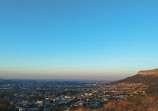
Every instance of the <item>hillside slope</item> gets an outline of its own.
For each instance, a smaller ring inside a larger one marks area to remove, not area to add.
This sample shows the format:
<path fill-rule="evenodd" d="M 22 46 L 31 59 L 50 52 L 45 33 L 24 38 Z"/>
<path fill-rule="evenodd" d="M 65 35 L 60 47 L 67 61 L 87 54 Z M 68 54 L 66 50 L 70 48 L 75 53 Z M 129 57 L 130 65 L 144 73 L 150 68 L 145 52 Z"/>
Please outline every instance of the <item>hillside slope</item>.
<path fill-rule="evenodd" d="M 115 83 L 125 83 L 123 82 L 128 83 L 142 83 L 147 85 L 158 84 L 158 69 L 154 69 L 154 70 L 141 71 L 137 72 L 139 73 L 135 75 L 130 77 L 126 78 L 125 79 L 114 82 Z"/>

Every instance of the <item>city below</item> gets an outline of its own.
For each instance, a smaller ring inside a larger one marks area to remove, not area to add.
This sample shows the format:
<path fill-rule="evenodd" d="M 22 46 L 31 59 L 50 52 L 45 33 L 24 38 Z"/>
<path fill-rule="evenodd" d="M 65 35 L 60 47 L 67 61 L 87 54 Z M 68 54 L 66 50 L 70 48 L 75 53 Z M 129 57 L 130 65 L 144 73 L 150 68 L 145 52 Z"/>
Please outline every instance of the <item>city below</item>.
<path fill-rule="evenodd" d="M 148 85 L 138 81 L 139 82 L 130 82 L 131 79 L 127 78 L 126 79 L 118 81 L 111 82 L 103 81 L 80 80 L 76 81 L 70 80 L 72 81 L 60 80 L 16 80 L 10 79 L 12 80 L 1 79 L 0 94 L 0 102 L 1 100 L 0 106 L 1 110 L 3 108 L 4 111 L 88 111 L 90 110 L 117 111 L 113 102 L 118 102 L 122 100 L 125 100 L 132 97 L 136 97 L 138 95 L 144 96 L 147 94 L 146 92 L 148 88 Z M 140 76 L 145 76 L 140 72 L 136 75 L 137 79 Z M 133 77 L 130 78 L 134 78 L 134 75 Z"/>

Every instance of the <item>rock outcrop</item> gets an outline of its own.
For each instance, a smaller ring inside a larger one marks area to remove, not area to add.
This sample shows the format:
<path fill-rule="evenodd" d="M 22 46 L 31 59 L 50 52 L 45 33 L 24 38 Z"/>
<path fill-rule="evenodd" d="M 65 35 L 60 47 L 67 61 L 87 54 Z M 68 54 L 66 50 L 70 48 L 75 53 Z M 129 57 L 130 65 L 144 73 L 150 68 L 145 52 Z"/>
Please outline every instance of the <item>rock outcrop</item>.
<path fill-rule="evenodd" d="M 145 76 L 152 75 L 158 75 L 158 69 L 153 69 L 155 70 L 151 70 L 139 71 L 137 75 L 141 75 Z"/>

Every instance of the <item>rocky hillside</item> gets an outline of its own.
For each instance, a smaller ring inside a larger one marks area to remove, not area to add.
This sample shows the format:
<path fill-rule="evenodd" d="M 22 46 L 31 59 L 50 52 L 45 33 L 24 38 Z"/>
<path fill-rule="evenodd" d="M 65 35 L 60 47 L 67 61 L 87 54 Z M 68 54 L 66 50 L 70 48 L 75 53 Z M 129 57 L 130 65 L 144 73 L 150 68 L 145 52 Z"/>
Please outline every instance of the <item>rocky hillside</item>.
<path fill-rule="evenodd" d="M 141 83 L 149 85 L 154 84 L 158 84 L 158 69 L 155 69 L 153 70 L 139 71 L 136 75 L 129 77 L 125 79 L 114 82 L 115 83 L 124 83 L 122 82 L 131 83 Z"/>
<path fill-rule="evenodd" d="M 125 79 L 114 82 L 111 84 L 118 84 L 123 83 L 127 84 L 134 83 L 142 83 L 146 86 L 147 86 L 145 90 L 145 94 L 142 94 L 140 93 L 136 95 L 128 97 L 128 98 L 117 101 L 112 101 L 108 102 L 105 106 L 110 111 L 158 111 L 158 69 L 155 69 L 153 70 L 139 71 L 136 75 L 129 77 Z"/>
<path fill-rule="evenodd" d="M 143 71 L 139 71 L 137 75 L 147 76 L 150 75 L 155 75 L 156 76 L 157 75 L 158 77 L 158 69 L 153 69 L 155 70 L 149 70 Z"/>

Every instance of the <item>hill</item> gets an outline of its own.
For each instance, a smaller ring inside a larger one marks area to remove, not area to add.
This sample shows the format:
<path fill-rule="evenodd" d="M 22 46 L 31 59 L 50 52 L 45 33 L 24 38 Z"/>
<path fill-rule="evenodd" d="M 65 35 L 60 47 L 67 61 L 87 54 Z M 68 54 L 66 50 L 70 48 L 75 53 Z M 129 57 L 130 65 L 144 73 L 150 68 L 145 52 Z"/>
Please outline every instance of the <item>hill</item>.
<path fill-rule="evenodd" d="M 153 70 L 139 71 L 136 75 L 126 78 L 125 79 L 114 82 L 112 84 L 129 83 L 141 83 L 148 87 L 147 88 L 144 94 L 142 93 L 137 94 L 129 97 L 128 98 L 117 101 L 111 101 L 106 104 L 105 107 L 110 111 L 114 110 L 112 111 L 158 111 L 158 69 L 155 69 Z"/>
<path fill-rule="evenodd" d="M 139 71 L 136 75 L 126 78 L 125 79 L 114 82 L 115 84 L 120 83 L 142 83 L 147 85 L 151 85 L 158 84 L 158 69 L 155 69 L 153 70 Z"/>

